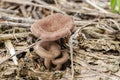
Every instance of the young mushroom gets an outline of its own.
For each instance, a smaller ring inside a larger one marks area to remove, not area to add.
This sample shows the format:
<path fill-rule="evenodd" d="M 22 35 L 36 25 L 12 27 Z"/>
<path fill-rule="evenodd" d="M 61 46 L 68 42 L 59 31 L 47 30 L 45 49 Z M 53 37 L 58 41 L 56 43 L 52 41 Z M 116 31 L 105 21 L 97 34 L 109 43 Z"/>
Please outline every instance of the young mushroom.
<path fill-rule="evenodd" d="M 53 14 L 48 16 L 44 18 L 39 20 L 32 25 L 31 27 L 31 31 L 34 35 L 42 40 L 43 41 L 38 42 L 34 48 L 37 54 L 43 58 L 44 58 L 45 62 L 44 60 L 44 63 L 46 67 L 47 68 L 51 68 L 51 64 L 55 65 L 57 67 L 52 68 L 56 70 L 61 69 L 62 64 L 63 64 L 67 61 L 69 56 L 67 52 L 63 50 L 61 52 L 61 48 L 60 47 L 55 41 L 68 35 L 71 34 L 75 26 L 74 27 L 74 23 L 72 17 L 68 16 L 69 15 L 65 15 L 58 13 L 55 14 Z M 61 57 L 59 56 L 62 55 Z"/>
<path fill-rule="evenodd" d="M 50 68 L 51 64 L 51 60 L 56 58 L 57 57 L 61 54 L 60 51 L 60 47 L 57 43 L 49 41 L 41 41 L 39 42 L 38 42 L 34 48 L 36 53 L 41 57 L 44 58 L 44 66 L 45 64 L 46 68 Z"/>

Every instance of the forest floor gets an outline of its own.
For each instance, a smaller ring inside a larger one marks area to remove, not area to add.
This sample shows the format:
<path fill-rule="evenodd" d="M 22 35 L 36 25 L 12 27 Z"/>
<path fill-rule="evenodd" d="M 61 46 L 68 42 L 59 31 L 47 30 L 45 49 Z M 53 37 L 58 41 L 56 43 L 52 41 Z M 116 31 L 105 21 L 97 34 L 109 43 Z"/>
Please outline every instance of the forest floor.
<path fill-rule="evenodd" d="M 0 0 L 0 80 L 120 80 L 120 16 L 117 12 L 113 13 L 111 12 L 109 0 Z M 64 43 L 61 45 L 65 45 L 69 55 L 69 60 L 62 66 L 61 70 L 49 70 L 45 68 L 43 61 L 44 59 L 37 55 L 34 50 L 33 47 L 38 39 L 34 36 L 33 36 L 30 30 L 31 25 L 37 20 L 47 16 L 55 13 L 60 13 L 69 15 L 73 17 L 75 25 L 76 25 L 75 31 L 69 36 L 68 36 L 63 39 Z M 14 53 L 14 56 L 10 56 L 13 55 Z"/>

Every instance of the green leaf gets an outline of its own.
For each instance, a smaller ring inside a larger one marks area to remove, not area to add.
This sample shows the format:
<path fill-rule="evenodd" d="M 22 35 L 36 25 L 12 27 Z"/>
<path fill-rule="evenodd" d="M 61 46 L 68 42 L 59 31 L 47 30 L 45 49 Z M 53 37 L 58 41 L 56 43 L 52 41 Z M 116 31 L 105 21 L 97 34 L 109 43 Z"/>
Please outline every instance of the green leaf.
<path fill-rule="evenodd" d="M 116 11 L 115 10 L 115 8 L 117 4 L 117 0 L 110 0 L 110 4 L 112 12 Z"/>
<path fill-rule="evenodd" d="M 120 0 L 118 0 L 117 4 L 118 2 L 118 11 L 120 14 Z"/>

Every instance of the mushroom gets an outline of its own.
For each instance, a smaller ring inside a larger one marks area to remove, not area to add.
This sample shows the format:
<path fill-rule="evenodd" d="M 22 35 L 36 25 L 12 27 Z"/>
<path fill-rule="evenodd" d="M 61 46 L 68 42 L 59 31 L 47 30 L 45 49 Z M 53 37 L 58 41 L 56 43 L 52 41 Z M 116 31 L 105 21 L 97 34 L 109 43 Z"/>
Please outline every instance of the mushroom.
<path fill-rule="evenodd" d="M 41 41 L 39 42 L 38 42 L 34 48 L 36 53 L 41 57 L 45 59 L 44 64 L 46 67 L 46 68 L 50 68 L 51 64 L 51 60 L 56 58 L 57 57 L 61 54 L 60 51 L 60 47 L 57 43 L 49 41 Z"/>
<path fill-rule="evenodd" d="M 44 18 L 39 20 L 32 25 L 31 28 L 31 32 L 37 37 L 41 39 L 41 41 L 37 43 L 35 47 L 34 48 L 36 53 L 43 58 L 44 58 L 44 63 L 46 68 L 51 68 L 51 65 L 52 64 L 56 66 L 52 68 L 56 70 L 61 69 L 62 64 L 66 62 L 67 61 L 69 56 L 67 52 L 63 50 L 62 49 L 62 52 L 60 47 L 55 41 L 60 39 L 61 38 L 65 37 L 67 35 L 71 34 L 73 31 L 74 27 L 74 23 L 72 17 L 58 13 L 54 14 L 48 16 Z M 62 55 L 61 57 L 59 56 Z"/>

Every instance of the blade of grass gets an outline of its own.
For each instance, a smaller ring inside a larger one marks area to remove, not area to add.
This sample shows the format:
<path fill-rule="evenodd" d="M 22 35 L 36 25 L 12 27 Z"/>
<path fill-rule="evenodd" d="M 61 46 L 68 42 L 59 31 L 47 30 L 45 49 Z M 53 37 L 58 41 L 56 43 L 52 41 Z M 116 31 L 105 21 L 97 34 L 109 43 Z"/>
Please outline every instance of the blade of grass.
<path fill-rule="evenodd" d="M 110 0 L 110 4 L 112 12 L 116 11 L 115 10 L 115 8 L 117 4 L 117 0 Z"/>
<path fill-rule="evenodd" d="M 120 0 L 118 0 L 117 4 L 118 6 L 118 11 L 120 15 Z"/>

